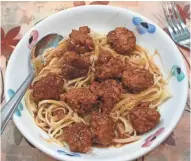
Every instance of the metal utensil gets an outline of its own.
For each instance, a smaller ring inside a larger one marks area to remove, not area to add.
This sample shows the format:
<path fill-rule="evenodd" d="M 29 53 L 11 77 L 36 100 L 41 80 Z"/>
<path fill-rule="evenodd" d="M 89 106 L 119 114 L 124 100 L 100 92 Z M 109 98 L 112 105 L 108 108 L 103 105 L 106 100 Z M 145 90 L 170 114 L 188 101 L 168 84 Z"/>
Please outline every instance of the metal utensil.
<path fill-rule="evenodd" d="M 190 33 L 183 21 L 176 6 L 175 2 L 162 2 L 162 5 L 166 21 L 168 26 L 168 30 L 171 36 L 176 43 L 186 48 L 190 49 Z"/>
<path fill-rule="evenodd" d="M 32 50 L 35 55 L 30 53 L 28 56 L 28 65 L 30 73 L 25 80 L 18 89 L 15 94 L 6 104 L 2 109 L 1 112 L 1 135 L 4 130 L 9 120 L 12 116 L 17 107 L 25 93 L 29 86 L 33 80 L 35 75 L 35 71 L 33 67 L 31 59 L 38 56 L 43 54 L 44 50 L 48 49 L 46 48 L 57 47 L 55 46 L 59 44 L 57 43 L 63 39 L 63 36 L 56 34 L 50 34 L 44 37 L 35 45 L 34 46 Z"/>

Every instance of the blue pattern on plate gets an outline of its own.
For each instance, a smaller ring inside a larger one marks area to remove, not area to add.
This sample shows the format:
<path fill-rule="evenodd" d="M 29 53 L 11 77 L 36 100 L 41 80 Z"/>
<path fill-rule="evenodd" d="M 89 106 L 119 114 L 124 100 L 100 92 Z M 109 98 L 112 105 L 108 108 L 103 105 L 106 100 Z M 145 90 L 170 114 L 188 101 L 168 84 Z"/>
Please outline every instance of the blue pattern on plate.
<path fill-rule="evenodd" d="M 174 65 L 171 70 L 172 70 L 172 75 L 176 77 L 178 81 L 179 82 L 180 82 L 185 78 L 185 74 L 182 72 L 180 67 L 176 65 Z"/>
<path fill-rule="evenodd" d="M 21 115 L 21 111 L 23 110 L 23 106 L 20 102 L 19 104 L 16 110 L 15 109 L 15 113 L 19 118 Z M 10 100 L 15 94 L 15 93 L 12 89 L 8 89 L 8 94 Z"/>
<path fill-rule="evenodd" d="M 141 18 L 137 17 L 133 17 L 132 22 L 136 27 L 137 30 L 139 34 L 145 34 L 147 32 L 151 34 L 155 32 L 156 31 L 156 27 L 153 25 L 143 21 Z"/>
<path fill-rule="evenodd" d="M 62 150 L 57 150 L 58 153 L 60 153 L 64 154 L 68 156 L 80 157 L 81 155 L 78 153 L 71 152 L 69 153 Z"/>

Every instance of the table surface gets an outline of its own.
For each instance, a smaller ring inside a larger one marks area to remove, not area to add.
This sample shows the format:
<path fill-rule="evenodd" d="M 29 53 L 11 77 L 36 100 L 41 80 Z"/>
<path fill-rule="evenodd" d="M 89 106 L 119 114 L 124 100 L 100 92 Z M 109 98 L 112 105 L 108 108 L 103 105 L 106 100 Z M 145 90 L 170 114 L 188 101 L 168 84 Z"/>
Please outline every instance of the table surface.
<path fill-rule="evenodd" d="M 82 1 L 78 2 L 74 2 L 72 1 L 68 2 L 64 2 L 2 2 L 1 9 L 1 36 L 2 34 L 3 30 L 5 34 L 9 33 L 15 41 L 7 40 L 1 40 L 1 42 L 7 42 L 2 45 L 2 49 L 0 57 L 1 76 L 4 77 L 6 70 L 6 66 L 10 56 L 15 46 L 26 32 L 36 23 L 42 19 L 62 10 L 73 7 L 81 5 L 88 5 L 92 2 L 86 2 Z M 190 161 L 190 101 L 188 95 L 188 99 L 183 115 L 178 124 L 171 134 L 163 143 L 148 154 L 136 160 L 137 161 Z M 55 160 L 34 147 L 28 142 L 23 137 L 17 129 L 11 119 L 6 129 L 1 137 L 1 157 L 2 161 L 55 161 Z M 161 5 L 161 2 L 110 2 L 104 1 L 102 2 L 93 2 L 95 4 L 101 3 L 104 5 L 111 5 L 126 8 L 139 13 L 147 17 L 151 20 L 157 24 L 166 31 L 165 25 L 165 21 Z M 180 2 L 176 4 L 180 12 L 183 19 L 190 29 L 190 5 L 188 1 L 186 2 Z M 189 60 L 190 56 L 190 52 L 180 47 L 179 48 L 185 60 L 187 66 L 188 74 L 190 73 L 190 65 Z M 1 92 L 1 105 L 5 104 L 3 92 Z"/>

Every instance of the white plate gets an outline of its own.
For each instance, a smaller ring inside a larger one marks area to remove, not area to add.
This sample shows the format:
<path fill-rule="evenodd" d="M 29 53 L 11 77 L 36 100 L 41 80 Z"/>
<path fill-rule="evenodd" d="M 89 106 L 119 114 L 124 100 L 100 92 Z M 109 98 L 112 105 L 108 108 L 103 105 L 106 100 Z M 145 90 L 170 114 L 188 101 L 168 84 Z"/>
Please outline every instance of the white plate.
<path fill-rule="evenodd" d="M 135 33 L 137 40 L 137 44 L 147 48 L 152 54 L 156 48 L 161 56 L 162 61 L 164 65 L 163 73 L 165 77 L 171 70 L 174 65 L 174 75 L 170 81 L 168 87 L 173 96 L 173 97 L 166 102 L 160 107 L 161 121 L 159 125 L 153 130 L 143 136 L 142 139 L 134 143 L 128 144 L 120 148 L 93 148 L 91 152 L 87 154 L 71 153 L 68 149 L 52 143 L 48 143 L 41 138 L 42 136 L 47 138 L 46 133 L 36 126 L 23 101 L 22 100 L 23 110 L 21 104 L 13 118 L 14 122 L 25 138 L 31 142 L 31 143 L 42 151 L 55 158 L 60 160 L 81 161 L 125 161 L 135 159 L 149 152 L 167 138 L 167 137 L 175 127 L 181 116 L 186 102 L 187 96 L 188 82 L 185 65 L 182 56 L 174 43 L 165 32 L 152 22 L 146 18 L 138 14 L 125 9 L 108 6 L 84 6 L 65 10 L 47 18 L 35 26 L 24 36 L 15 49 L 9 61 L 5 79 L 5 92 L 7 101 L 11 97 L 27 76 L 29 74 L 27 62 L 27 56 L 30 52 L 29 44 L 29 40 L 31 32 L 34 34 L 38 33 L 37 41 L 49 33 L 58 33 L 67 36 L 72 30 L 84 25 L 88 25 L 92 29 L 98 32 L 106 33 L 111 30 L 116 28 L 118 26 L 124 26 L 131 30 Z M 31 31 L 36 30 L 36 33 Z M 156 62 L 160 65 L 159 61 Z M 148 29 L 144 28 L 148 26 Z M 142 31 L 139 34 L 138 31 Z"/>

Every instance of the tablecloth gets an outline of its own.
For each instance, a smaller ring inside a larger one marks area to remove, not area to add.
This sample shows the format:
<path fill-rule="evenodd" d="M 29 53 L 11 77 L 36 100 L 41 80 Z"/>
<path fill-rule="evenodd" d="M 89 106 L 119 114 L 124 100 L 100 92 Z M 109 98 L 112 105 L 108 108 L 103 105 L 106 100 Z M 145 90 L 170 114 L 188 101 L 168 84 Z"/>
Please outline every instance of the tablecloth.
<path fill-rule="evenodd" d="M 9 58 L 16 45 L 25 33 L 38 22 L 43 19 L 57 12 L 64 10 L 68 8 L 74 7 L 82 5 L 97 5 L 95 4 L 109 5 L 121 7 L 137 12 L 148 18 L 157 24 L 166 31 L 166 26 L 164 17 L 161 5 L 162 2 L 142 2 L 134 1 L 130 2 L 110 1 L 104 1 L 100 2 L 96 1 L 92 2 L 92 1 L 87 2 L 83 1 L 74 2 L 72 1 L 66 1 L 62 2 L 1 2 L 1 53 L 0 58 L 1 76 L 3 79 L 6 71 L 6 66 L 9 60 Z M 190 161 L 190 101 L 188 95 L 188 100 L 183 114 L 178 124 L 171 134 L 162 144 L 146 155 L 136 160 L 137 161 Z M 1 160 L 4 161 L 55 161 L 55 160 L 34 147 L 23 137 L 15 126 L 12 120 L 10 120 L 6 129 L 1 137 Z M 177 2 L 177 6 L 180 13 L 184 21 L 190 29 L 190 6 L 189 1 L 185 2 Z M 189 60 L 190 56 L 190 52 L 178 46 L 185 60 L 188 72 L 190 75 L 190 64 Z M 1 106 L 5 103 L 4 99 L 3 90 L 3 85 L 4 81 L 2 79 L 1 86 Z"/>

